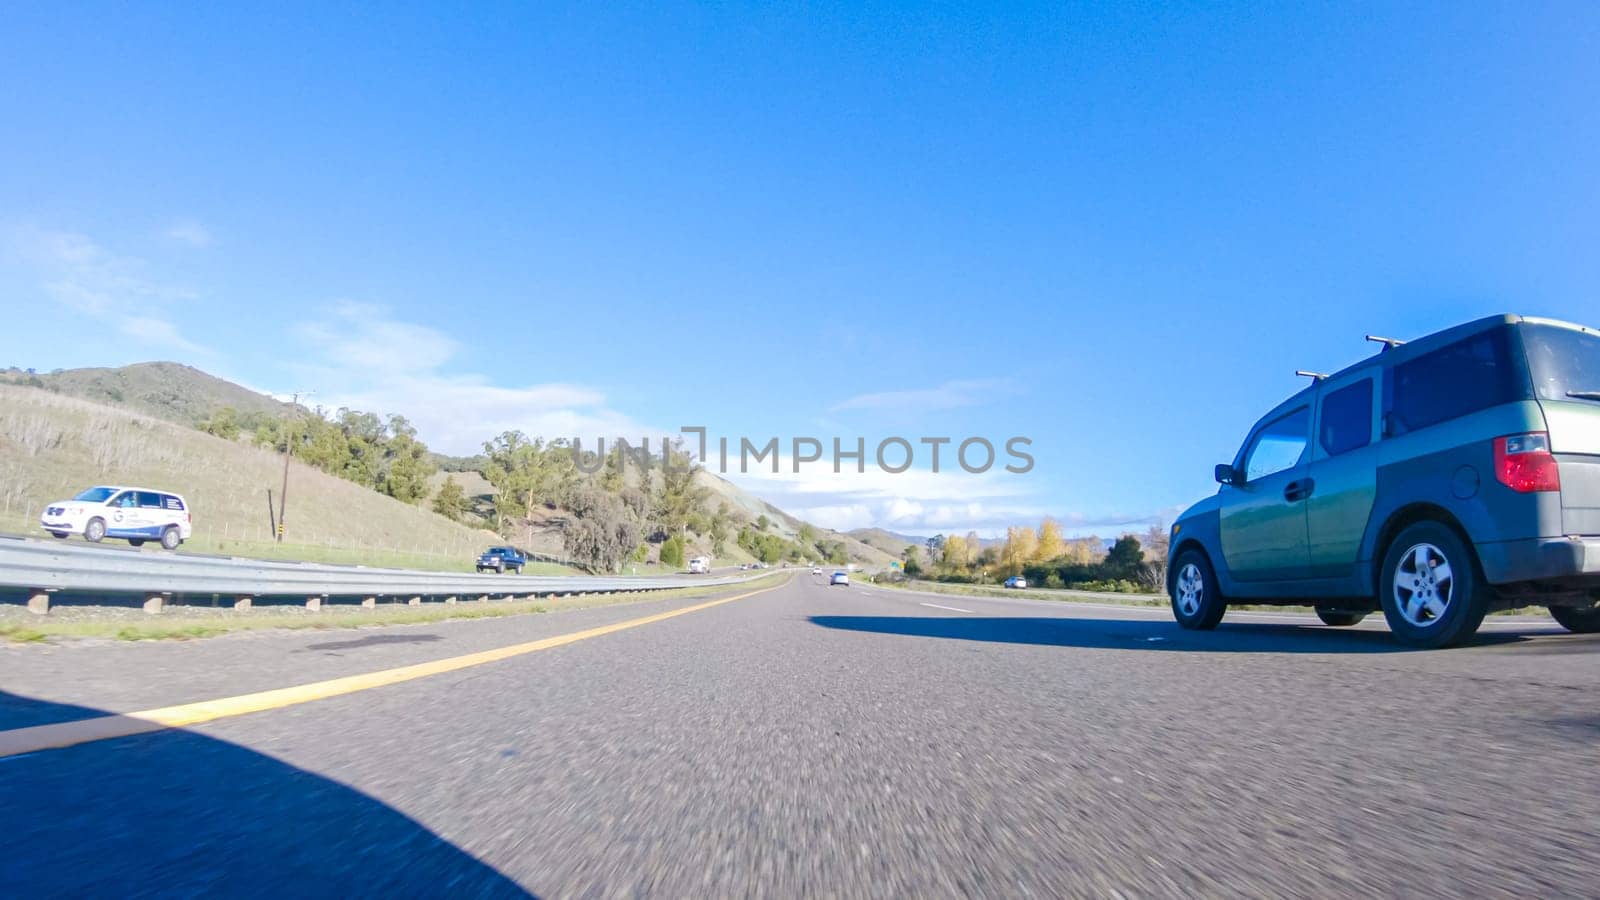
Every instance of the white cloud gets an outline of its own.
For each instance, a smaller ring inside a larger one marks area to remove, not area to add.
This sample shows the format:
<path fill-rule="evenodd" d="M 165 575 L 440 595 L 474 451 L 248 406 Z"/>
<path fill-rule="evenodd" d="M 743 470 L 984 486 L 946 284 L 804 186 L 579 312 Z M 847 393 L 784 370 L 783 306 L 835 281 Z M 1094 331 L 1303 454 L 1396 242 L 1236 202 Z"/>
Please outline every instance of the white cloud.
<path fill-rule="evenodd" d="M 854 410 L 884 410 L 912 413 L 925 413 L 981 405 L 988 402 L 997 395 L 1011 395 L 1017 392 L 1016 384 L 1009 379 L 950 380 L 934 388 L 884 391 L 858 395 L 831 406 L 830 411 L 836 412 Z"/>
<path fill-rule="evenodd" d="M 830 454 L 816 463 L 802 463 L 800 473 L 793 472 L 792 456 L 781 456 L 778 473 L 772 473 L 770 461 L 758 470 L 740 474 L 737 452 L 731 445 L 726 478 L 799 518 L 842 531 L 863 527 L 881 527 L 902 533 L 923 534 L 976 531 L 985 538 L 1003 534 L 1008 525 L 1036 524 L 1047 515 L 1058 520 L 1069 535 L 1113 534 L 1171 520 L 1176 511 L 1085 513 L 1059 510 L 1045 502 L 1037 476 L 1003 471 L 1004 458 L 986 473 L 971 473 L 942 458 L 940 472 L 917 467 L 898 474 L 878 470 L 869 456 L 865 472 L 858 472 L 850 460 L 835 474 Z M 722 467 L 713 435 L 707 467 L 716 472 Z"/>
<path fill-rule="evenodd" d="M 151 279 L 144 259 L 112 253 L 84 234 L 25 227 L 7 230 L 2 245 L 7 256 L 18 260 L 35 281 L 35 286 L 62 305 L 106 325 L 144 345 L 206 356 L 211 351 L 185 338 L 174 324 L 161 313 L 173 304 L 196 299 L 192 293 Z"/>
<path fill-rule="evenodd" d="M 205 248 L 211 246 L 214 242 L 214 236 L 205 226 L 193 221 L 182 221 L 172 225 L 163 232 L 163 236 L 172 241 L 196 248 Z"/>
<path fill-rule="evenodd" d="M 598 437 L 637 436 L 661 433 L 659 429 L 647 429 L 627 416 L 608 407 L 603 393 L 591 387 L 562 383 L 546 383 L 515 387 L 496 386 L 480 374 L 447 372 L 446 368 L 462 351 L 460 342 L 436 329 L 395 319 L 386 307 L 342 301 L 327 317 L 295 326 L 293 332 L 316 361 L 294 368 L 303 388 L 317 392 L 306 402 L 332 409 L 346 407 L 385 414 L 396 413 L 407 415 L 423 440 L 440 452 L 465 455 L 479 452 L 483 442 L 507 430 L 519 430 L 532 436 L 580 438 L 590 445 Z"/>

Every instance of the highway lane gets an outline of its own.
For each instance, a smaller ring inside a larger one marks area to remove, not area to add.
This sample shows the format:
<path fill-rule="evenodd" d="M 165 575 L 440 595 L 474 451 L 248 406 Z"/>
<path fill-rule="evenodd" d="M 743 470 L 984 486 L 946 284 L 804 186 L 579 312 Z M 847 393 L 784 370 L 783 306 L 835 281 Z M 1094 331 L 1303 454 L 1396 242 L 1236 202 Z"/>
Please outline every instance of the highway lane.
<path fill-rule="evenodd" d="M 668 896 L 1198 894 L 1330 896 L 1360 893 L 1573 895 L 1592 894 L 1600 800 L 1594 691 L 1600 679 L 1600 640 L 1556 634 L 1541 623 L 1500 623 L 1474 647 L 1435 653 L 1402 652 L 1378 629 L 1331 629 L 1240 618 L 1207 635 L 1182 632 L 1158 612 L 818 585 L 803 575 L 785 588 L 699 612 L 471 669 L 200 726 L 0 760 L 1 820 L 15 849 L 0 862 L 0 880 L 25 894 L 213 890 L 274 895 L 296 886 L 321 892 Z M 59 720 L 107 690 L 120 708 L 175 700 L 157 688 L 113 689 L 154 665 L 171 685 L 185 651 L 224 647 L 245 677 L 214 671 L 219 695 L 243 684 L 291 683 L 308 657 L 321 677 L 439 657 L 494 644 L 623 620 L 645 609 L 618 608 L 453 624 L 440 641 L 357 643 L 382 632 L 256 636 L 108 656 L 106 647 L 5 653 L 10 710 L 33 704 Z M 69 656 L 78 684 L 52 686 Z"/>

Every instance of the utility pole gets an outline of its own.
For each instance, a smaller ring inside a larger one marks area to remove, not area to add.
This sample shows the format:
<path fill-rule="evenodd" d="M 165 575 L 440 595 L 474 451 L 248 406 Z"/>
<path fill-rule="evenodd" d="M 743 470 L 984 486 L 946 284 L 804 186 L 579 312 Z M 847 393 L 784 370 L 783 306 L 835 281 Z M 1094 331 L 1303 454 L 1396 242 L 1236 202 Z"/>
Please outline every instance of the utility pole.
<path fill-rule="evenodd" d="M 276 530 L 276 541 L 281 544 L 284 538 L 288 475 L 293 445 L 293 424 L 298 418 L 299 400 L 302 395 L 311 396 L 315 391 L 301 391 L 293 393 L 291 403 L 292 411 L 291 418 L 286 422 L 285 454 Z"/>

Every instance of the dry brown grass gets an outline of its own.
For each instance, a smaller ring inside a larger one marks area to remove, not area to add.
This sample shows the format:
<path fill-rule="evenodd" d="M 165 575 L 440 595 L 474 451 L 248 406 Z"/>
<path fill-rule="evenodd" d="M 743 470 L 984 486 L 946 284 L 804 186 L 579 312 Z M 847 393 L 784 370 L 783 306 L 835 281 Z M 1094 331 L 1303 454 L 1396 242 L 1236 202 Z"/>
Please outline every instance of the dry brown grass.
<path fill-rule="evenodd" d="M 37 532 L 37 514 L 50 501 L 67 498 L 94 484 L 128 484 L 168 490 L 184 495 L 193 509 L 195 537 L 186 550 L 250 553 L 253 548 L 271 549 L 266 490 L 279 491 L 283 457 L 273 451 L 223 439 L 143 415 L 23 386 L 0 385 L 0 521 L 6 529 Z M 498 540 L 493 533 L 460 525 L 419 506 L 409 505 L 295 462 L 291 465 L 286 539 L 324 559 L 351 555 L 350 561 L 419 562 L 437 560 L 436 567 L 465 568 L 481 549 Z M 362 558 L 365 551 L 383 555 L 381 560 Z"/>

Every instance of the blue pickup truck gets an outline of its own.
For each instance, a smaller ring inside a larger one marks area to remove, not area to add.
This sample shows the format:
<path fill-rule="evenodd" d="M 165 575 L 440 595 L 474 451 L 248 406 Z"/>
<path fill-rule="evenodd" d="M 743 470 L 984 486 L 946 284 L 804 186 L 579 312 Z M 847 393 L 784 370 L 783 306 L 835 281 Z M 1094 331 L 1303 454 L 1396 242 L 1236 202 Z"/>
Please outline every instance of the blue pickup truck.
<path fill-rule="evenodd" d="M 478 557 L 475 568 L 479 572 L 493 571 L 502 574 L 509 570 L 517 574 L 521 573 L 528 560 L 526 554 L 514 547 L 502 546 L 490 548 Z"/>

